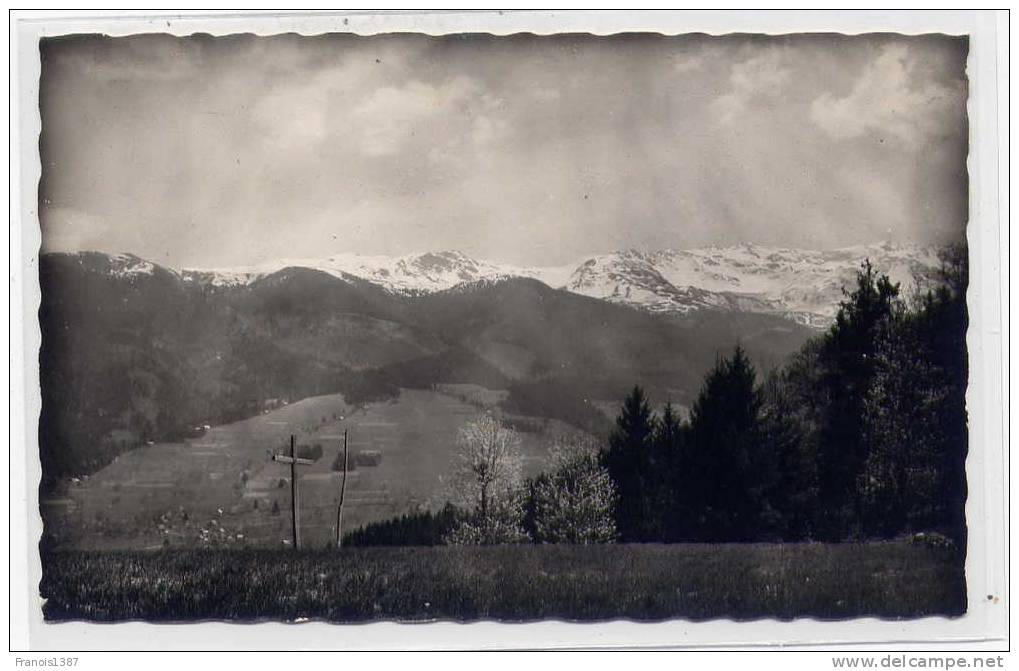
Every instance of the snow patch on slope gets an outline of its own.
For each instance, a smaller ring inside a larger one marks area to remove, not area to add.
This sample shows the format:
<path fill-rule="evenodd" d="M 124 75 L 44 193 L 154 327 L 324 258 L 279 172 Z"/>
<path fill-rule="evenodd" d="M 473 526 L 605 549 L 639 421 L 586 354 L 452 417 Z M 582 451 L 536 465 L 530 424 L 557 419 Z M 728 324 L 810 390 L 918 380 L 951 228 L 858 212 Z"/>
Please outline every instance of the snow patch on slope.
<path fill-rule="evenodd" d="M 390 291 L 409 295 L 447 290 L 462 284 L 468 284 L 483 280 L 497 280 L 515 277 L 524 277 L 536 279 L 556 288 L 563 287 L 573 266 L 544 268 L 503 265 L 474 259 L 458 251 L 442 251 L 393 257 L 378 255 L 339 254 L 321 259 L 283 259 L 256 266 L 209 270 L 191 269 L 183 271 L 185 278 L 219 287 L 247 285 L 261 278 L 288 267 L 302 267 L 320 271 L 339 278 L 356 277 L 376 284 Z"/>
<path fill-rule="evenodd" d="M 221 287 L 243 286 L 289 266 L 315 269 L 343 279 L 360 278 L 398 294 L 416 295 L 516 277 L 532 278 L 558 289 L 656 312 L 681 314 L 705 308 L 775 314 L 813 327 L 825 327 L 835 316 L 844 286 L 851 289 L 863 261 L 868 258 L 878 272 L 886 273 L 907 292 L 915 276 L 928 276 L 939 265 L 936 248 L 885 243 L 822 251 L 745 245 L 657 251 L 628 250 L 590 257 L 573 264 L 554 267 L 519 267 L 474 259 L 458 251 L 432 252 L 395 257 L 340 254 L 321 259 L 285 259 L 258 266 L 218 270 L 185 270 L 180 273 L 185 280 Z"/>
<path fill-rule="evenodd" d="M 139 275 L 154 275 L 156 266 L 152 263 L 131 254 L 121 253 L 109 255 L 112 274 L 119 277 L 129 277 Z"/>

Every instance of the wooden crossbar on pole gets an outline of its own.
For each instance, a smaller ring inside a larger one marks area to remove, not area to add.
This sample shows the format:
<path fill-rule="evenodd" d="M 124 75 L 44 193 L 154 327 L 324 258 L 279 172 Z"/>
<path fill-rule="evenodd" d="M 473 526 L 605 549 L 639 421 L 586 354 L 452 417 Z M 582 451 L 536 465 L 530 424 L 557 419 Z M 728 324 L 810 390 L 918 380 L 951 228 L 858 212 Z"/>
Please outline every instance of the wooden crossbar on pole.
<path fill-rule="evenodd" d="M 290 455 L 273 454 L 272 460 L 277 462 L 290 464 L 292 527 L 292 541 L 295 551 L 299 546 L 299 504 L 296 468 L 299 465 L 310 465 L 315 463 L 313 460 L 296 457 L 295 440 L 295 436 L 291 434 L 290 445 Z"/>

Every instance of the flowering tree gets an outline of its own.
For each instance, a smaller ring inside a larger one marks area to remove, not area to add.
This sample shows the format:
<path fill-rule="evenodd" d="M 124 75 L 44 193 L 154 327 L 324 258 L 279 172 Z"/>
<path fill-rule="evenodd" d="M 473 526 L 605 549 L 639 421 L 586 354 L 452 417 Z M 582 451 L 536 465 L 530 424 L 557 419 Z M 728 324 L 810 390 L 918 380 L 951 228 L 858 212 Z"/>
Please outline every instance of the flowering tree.
<path fill-rule="evenodd" d="M 521 471 L 520 439 L 518 434 L 487 413 L 467 423 L 460 431 L 457 442 L 459 450 L 457 463 L 452 480 L 452 498 L 472 514 L 451 531 L 445 540 L 453 544 L 495 544 L 525 541 L 527 537 L 522 527 L 523 509 L 520 493 Z"/>
<path fill-rule="evenodd" d="M 478 511 L 457 523 L 444 538 L 445 542 L 452 545 L 491 545 L 528 542 L 530 539 L 522 525 L 524 515 L 522 502 L 518 491 L 508 491 L 506 495 L 492 502 L 487 514 L 483 516 Z"/>
<path fill-rule="evenodd" d="M 617 535 L 613 514 L 617 499 L 615 486 L 607 470 L 600 464 L 596 448 L 590 443 L 574 440 L 557 442 L 551 450 L 551 473 L 540 476 L 534 483 L 532 490 L 532 509 L 535 540 L 539 542 L 585 544 L 613 542 Z"/>

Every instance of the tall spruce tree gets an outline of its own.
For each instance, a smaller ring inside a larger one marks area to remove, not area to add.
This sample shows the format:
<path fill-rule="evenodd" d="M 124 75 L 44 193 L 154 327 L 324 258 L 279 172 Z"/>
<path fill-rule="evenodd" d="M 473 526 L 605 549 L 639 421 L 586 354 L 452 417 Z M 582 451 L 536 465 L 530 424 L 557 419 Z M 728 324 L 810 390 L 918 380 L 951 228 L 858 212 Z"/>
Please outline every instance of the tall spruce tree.
<path fill-rule="evenodd" d="M 690 453 L 685 465 L 690 470 L 691 495 L 700 510 L 694 522 L 698 538 L 707 541 L 739 541 L 756 539 L 758 533 L 764 493 L 763 483 L 759 477 L 760 408 L 761 400 L 755 385 L 756 373 L 742 347 L 736 346 L 731 358 L 719 357 L 713 370 L 709 372 L 691 411 L 690 430 Z"/>
<path fill-rule="evenodd" d="M 867 443 L 863 428 L 866 398 L 874 378 L 878 343 L 890 326 L 894 311 L 897 307 L 898 285 L 892 284 L 888 277 L 876 273 L 868 259 L 858 272 L 856 287 L 841 303 L 834 323 L 823 342 L 820 354 L 822 395 L 826 402 L 822 417 L 819 439 L 819 514 L 816 523 L 820 536 L 826 540 L 839 540 L 862 532 L 857 484 L 868 455 Z"/>
<path fill-rule="evenodd" d="M 964 539 L 965 463 L 967 444 L 965 397 L 967 374 L 965 335 L 968 322 L 965 303 L 967 275 L 965 250 L 950 248 L 944 256 L 939 286 L 921 295 L 914 309 L 899 316 L 878 342 L 874 374 L 864 405 L 864 434 L 870 451 L 858 480 L 864 528 L 869 535 L 888 536 L 907 531 L 936 529 L 948 532 L 961 543 Z"/>
<path fill-rule="evenodd" d="M 773 372 L 762 386 L 761 431 L 761 454 L 759 476 L 765 492 L 765 507 L 762 518 L 761 540 L 795 541 L 813 537 L 813 517 L 816 509 L 817 491 L 816 461 L 805 425 L 809 424 L 812 410 L 803 400 L 793 376 L 787 371 Z"/>
<path fill-rule="evenodd" d="M 654 500 L 652 494 L 655 479 L 651 454 L 656 419 L 643 390 L 636 385 L 626 398 L 609 441 L 609 449 L 602 459 L 617 489 L 616 526 L 622 542 L 637 542 L 655 540 Z"/>
<path fill-rule="evenodd" d="M 968 419 L 966 403 L 966 394 L 968 387 L 968 353 L 966 338 L 969 324 L 967 302 L 969 276 L 968 251 L 964 243 L 947 247 L 941 254 L 940 286 L 930 293 L 921 313 L 922 329 L 934 364 L 943 372 L 947 385 L 946 393 L 937 415 L 942 437 L 944 459 L 942 466 L 946 474 L 940 495 L 944 506 L 942 522 L 948 531 L 955 536 L 959 547 L 965 547 L 966 533 L 965 502 L 968 495 L 965 464 L 968 452 Z"/>
<path fill-rule="evenodd" d="M 656 467 L 657 480 L 654 487 L 655 507 L 657 511 L 657 534 L 662 541 L 675 542 L 688 539 L 691 534 L 689 522 L 691 506 L 688 479 L 689 472 L 684 463 L 688 427 L 683 422 L 670 401 L 664 408 L 656 425 L 652 441 L 652 459 Z"/>

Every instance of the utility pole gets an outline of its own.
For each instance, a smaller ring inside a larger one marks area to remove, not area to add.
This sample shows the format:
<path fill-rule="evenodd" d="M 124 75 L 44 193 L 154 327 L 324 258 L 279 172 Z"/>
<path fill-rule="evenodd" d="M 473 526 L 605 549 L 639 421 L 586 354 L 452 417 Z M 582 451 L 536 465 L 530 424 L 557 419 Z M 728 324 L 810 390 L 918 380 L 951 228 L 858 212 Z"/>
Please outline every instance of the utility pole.
<path fill-rule="evenodd" d="M 343 470 L 341 482 L 341 487 L 337 511 L 336 532 L 336 544 L 337 548 L 342 547 L 342 516 L 347 475 L 348 465 L 347 434 L 347 430 L 345 428 L 343 438 L 343 447 L 344 453 L 343 466 Z"/>
<path fill-rule="evenodd" d="M 295 451 L 295 436 L 291 434 L 290 443 L 290 456 L 278 454 L 274 454 L 272 458 L 277 462 L 290 464 L 290 469 L 292 521 L 292 541 L 295 551 L 299 546 L 299 514 L 298 491 L 296 467 L 299 465 L 310 465 L 314 463 L 313 460 L 298 458 Z"/>

